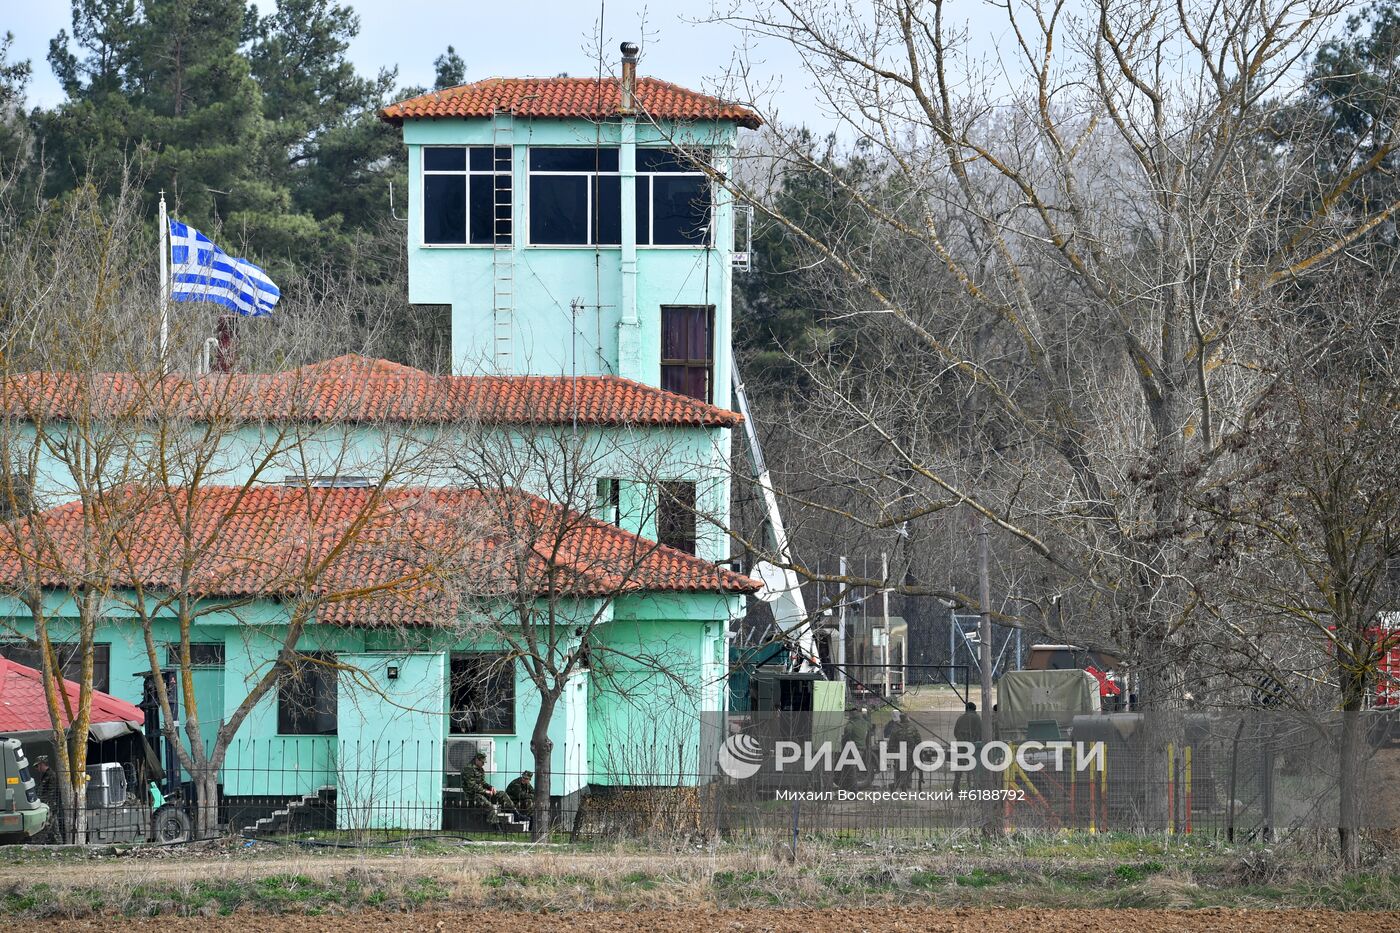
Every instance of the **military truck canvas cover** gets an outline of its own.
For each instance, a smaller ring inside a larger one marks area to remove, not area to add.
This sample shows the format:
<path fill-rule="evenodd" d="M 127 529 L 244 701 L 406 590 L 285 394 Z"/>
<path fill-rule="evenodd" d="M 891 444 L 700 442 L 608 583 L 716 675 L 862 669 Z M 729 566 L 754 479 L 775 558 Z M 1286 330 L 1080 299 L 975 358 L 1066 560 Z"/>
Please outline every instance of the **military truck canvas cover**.
<path fill-rule="evenodd" d="M 1063 737 L 1068 738 L 1070 726 L 1075 715 L 1100 712 L 1099 684 L 1092 675 L 1083 670 L 1046 670 L 1042 671 L 1015 671 L 1004 674 L 998 684 L 998 709 L 996 715 L 998 738 L 1004 741 L 1018 741 L 1025 738 L 1027 723 L 1037 720 L 1056 720 Z"/>

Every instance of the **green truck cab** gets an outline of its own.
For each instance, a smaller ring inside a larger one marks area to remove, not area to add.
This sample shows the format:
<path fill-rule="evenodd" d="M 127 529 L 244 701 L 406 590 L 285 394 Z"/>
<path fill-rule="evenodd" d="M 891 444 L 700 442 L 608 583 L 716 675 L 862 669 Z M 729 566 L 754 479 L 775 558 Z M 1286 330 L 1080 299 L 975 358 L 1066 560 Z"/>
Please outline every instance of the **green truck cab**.
<path fill-rule="evenodd" d="M 0 737 L 0 780 L 4 795 L 0 797 L 0 843 L 25 841 L 41 831 L 49 819 L 49 806 L 42 802 L 21 743 L 17 739 Z"/>

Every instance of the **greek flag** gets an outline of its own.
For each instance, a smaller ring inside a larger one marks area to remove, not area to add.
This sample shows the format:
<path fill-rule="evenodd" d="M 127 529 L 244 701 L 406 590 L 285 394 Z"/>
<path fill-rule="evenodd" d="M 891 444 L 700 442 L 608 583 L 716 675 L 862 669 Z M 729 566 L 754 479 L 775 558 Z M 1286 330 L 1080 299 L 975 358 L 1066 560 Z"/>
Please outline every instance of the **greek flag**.
<path fill-rule="evenodd" d="M 230 257 L 202 233 L 181 222 L 170 220 L 171 277 L 170 298 L 174 301 L 202 301 L 215 303 L 247 316 L 261 316 L 270 313 L 280 297 L 280 291 L 261 268 L 243 259 Z"/>

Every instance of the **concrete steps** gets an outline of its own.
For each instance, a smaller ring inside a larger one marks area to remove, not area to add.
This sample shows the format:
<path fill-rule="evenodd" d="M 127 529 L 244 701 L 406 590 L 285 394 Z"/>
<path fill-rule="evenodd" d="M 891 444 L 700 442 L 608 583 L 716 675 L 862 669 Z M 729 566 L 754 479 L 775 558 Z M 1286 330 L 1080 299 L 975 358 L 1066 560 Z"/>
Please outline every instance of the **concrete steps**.
<path fill-rule="evenodd" d="M 242 835 L 254 837 L 279 831 L 290 831 L 292 827 L 292 817 L 313 804 L 329 802 L 329 795 L 336 791 L 335 785 L 322 785 L 313 791 L 289 802 L 283 807 L 275 810 L 267 816 L 259 819 L 252 824 L 243 827 Z"/>

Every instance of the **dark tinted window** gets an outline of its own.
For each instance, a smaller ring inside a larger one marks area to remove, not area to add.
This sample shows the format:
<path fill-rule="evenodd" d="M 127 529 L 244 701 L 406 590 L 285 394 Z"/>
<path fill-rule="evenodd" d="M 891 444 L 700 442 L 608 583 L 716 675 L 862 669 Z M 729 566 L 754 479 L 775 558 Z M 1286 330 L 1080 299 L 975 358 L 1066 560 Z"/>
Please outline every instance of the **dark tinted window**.
<path fill-rule="evenodd" d="M 636 180 L 636 209 L 637 243 L 645 246 L 650 243 L 650 206 L 651 198 L 650 179 L 645 176 L 638 176 Z"/>
<path fill-rule="evenodd" d="M 688 156 L 671 149 L 637 149 L 636 161 L 638 172 L 659 173 L 694 172 L 699 171 L 699 167 Z M 708 152 L 696 152 L 693 158 L 708 159 Z"/>
<path fill-rule="evenodd" d="M 568 172 L 617 172 L 619 167 L 618 148 L 570 147 L 533 147 L 530 151 L 529 171 Z"/>
<path fill-rule="evenodd" d="M 709 181 L 703 176 L 657 175 L 652 177 L 652 245 L 703 245 L 708 239 L 708 228 L 710 221 L 710 202 Z"/>
<path fill-rule="evenodd" d="M 695 554 L 696 536 L 696 491 L 694 482 L 678 481 L 668 481 L 659 484 L 657 516 L 657 538 L 658 542 L 689 554 Z"/>
<path fill-rule="evenodd" d="M 190 643 L 191 666 L 223 667 L 225 663 L 225 646 L 221 643 Z M 166 665 L 171 669 L 178 668 L 180 661 L 180 645 L 171 643 L 168 650 Z"/>
<path fill-rule="evenodd" d="M 506 172 L 510 171 L 510 147 L 495 147 L 494 154 L 491 147 L 473 147 L 470 151 L 470 169 L 475 172 L 490 172 L 495 171 Z"/>
<path fill-rule="evenodd" d="M 499 236 L 501 243 L 510 243 L 512 231 L 512 191 L 510 177 L 505 175 L 471 175 L 470 180 L 471 215 L 470 220 L 470 236 L 472 244 L 494 244 Z"/>
<path fill-rule="evenodd" d="M 423 167 L 425 171 L 464 171 L 466 166 L 466 150 L 462 147 L 425 147 L 423 151 Z"/>
<path fill-rule="evenodd" d="M 278 733 L 286 735 L 335 735 L 338 727 L 337 706 L 337 673 L 334 666 L 334 654 L 316 652 L 302 655 L 294 663 L 292 669 L 281 672 L 278 682 Z"/>
<path fill-rule="evenodd" d="M 423 242 L 432 245 L 509 245 L 513 234 L 511 184 L 511 149 L 507 147 L 426 147 L 423 151 Z"/>
<path fill-rule="evenodd" d="M 450 661 L 450 731 L 454 734 L 510 734 L 515 732 L 515 661 L 503 654 L 473 654 L 452 654 Z"/>
<path fill-rule="evenodd" d="M 585 245 L 588 241 L 588 176 L 533 175 L 530 182 L 530 242 L 539 244 Z"/>
<path fill-rule="evenodd" d="M 39 670 L 43 670 L 43 663 L 37 644 L 28 642 L 0 643 L 0 654 L 22 665 Z M 82 660 L 77 644 L 52 642 L 63 677 L 76 683 L 81 680 Z M 110 692 L 110 644 L 93 644 L 93 689 L 106 693 Z"/>
<path fill-rule="evenodd" d="M 595 176 L 594 209 L 594 242 L 603 245 L 617 245 L 621 243 L 621 224 L 620 201 L 621 179 L 617 176 Z"/>
<path fill-rule="evenodd" d="M 466 175 L 424 175 L 424 242 L 431 244 L 464 244 L 466 240 Z"/>

